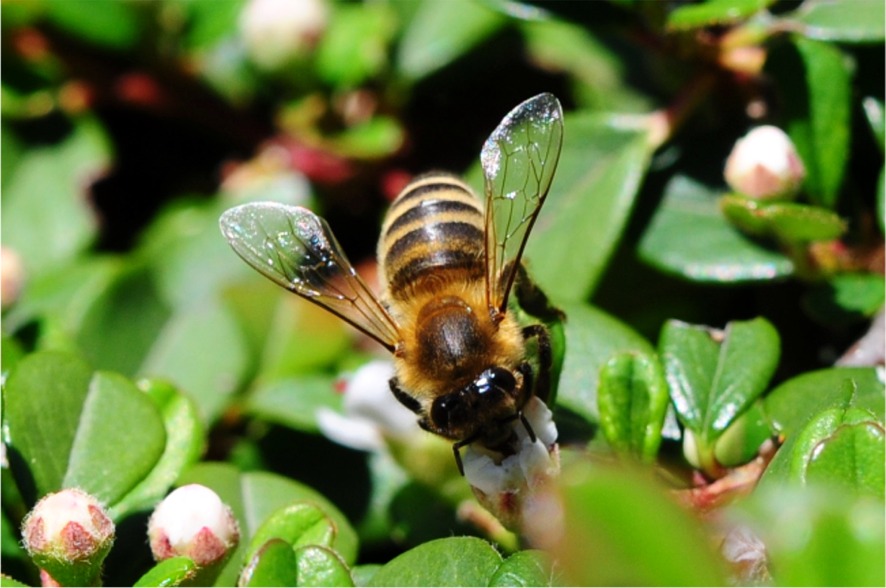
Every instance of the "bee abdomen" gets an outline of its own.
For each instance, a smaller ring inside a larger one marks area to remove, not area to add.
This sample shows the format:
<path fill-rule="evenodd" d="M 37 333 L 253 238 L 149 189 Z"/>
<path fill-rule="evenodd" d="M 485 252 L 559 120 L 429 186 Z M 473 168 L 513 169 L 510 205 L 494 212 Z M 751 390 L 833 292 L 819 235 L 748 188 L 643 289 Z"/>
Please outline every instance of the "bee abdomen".
<path fill-rule="evenodd" d="M 391 296 L 397 299 L 405 299 L 426 287 L 430 288 L 457 281 L 472 282 L 485 276 L 484 231 L 484 217 L 480 203 L 467 186 L 455 177 L 444 175 L 433 175 L 420 178 L 403 190 L 392 205 L 385 220 L 379 245 L 379 257 Z"/>

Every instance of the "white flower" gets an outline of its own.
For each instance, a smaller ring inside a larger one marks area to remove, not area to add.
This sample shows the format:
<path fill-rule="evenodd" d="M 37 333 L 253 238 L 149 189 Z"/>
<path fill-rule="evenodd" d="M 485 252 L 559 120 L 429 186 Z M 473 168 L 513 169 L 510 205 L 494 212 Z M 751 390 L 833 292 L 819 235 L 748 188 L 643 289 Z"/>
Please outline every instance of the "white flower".
<path fill-rule="evenodd" d="M 416 415 L 396 400 L 389 387 L 389 381 L 394 375 L 393 363 L 386 360 L 374 360 L 360 367 L 347 381 L 344 393 L 344 414 L 325 408 L 319 409 L 316 415 L 318 426 L 325 436 L 338 443 L 356 449 L 369 451 L 383 449 L 386 445 L 386 438 L 403 439 L 421 433 Z"/>
<path fill-rule="evenodd" d="M 92 496 L 78 489 L 73 488 L 63 490 L 46 496 L 38 502 L 23 522 L 23 536 L 25 545 L 31 555 L 42 554 L 70 561 L 82 561 L 99 555 L 103 559 L 114 540 L 115 532 L 114 525 L 99 502 Z"/>
<path fill-rule="evenodd" d="M 767 125 L 755 128 L 736 143 L 727 160 L 724 173 L 726 181 L 733 191 L 757 199 L 789 198 L 796 194 L 805 178 L 806 170 L 790 138 L 779 128 Z"/>

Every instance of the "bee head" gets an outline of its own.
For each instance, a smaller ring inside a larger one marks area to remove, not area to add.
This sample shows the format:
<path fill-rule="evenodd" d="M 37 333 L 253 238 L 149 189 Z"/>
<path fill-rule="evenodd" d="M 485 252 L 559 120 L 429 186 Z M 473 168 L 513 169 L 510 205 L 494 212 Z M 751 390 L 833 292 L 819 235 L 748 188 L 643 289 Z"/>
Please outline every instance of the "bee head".
<path fill-rule="evenodd" d="M 451 437 L 468 437 L 473 435 L 478 423 L 487 423 L 493 420 L 506 419 L 513 414 L 513 401 L 516 397 L 517 381 L 514 375 L 510 370 L 500 367 L 492 367 L 485 370 L 471 382 L 463 388 L 436 398 L 431 408 L 431 420 L 439 429 L 452 433 Z"/>

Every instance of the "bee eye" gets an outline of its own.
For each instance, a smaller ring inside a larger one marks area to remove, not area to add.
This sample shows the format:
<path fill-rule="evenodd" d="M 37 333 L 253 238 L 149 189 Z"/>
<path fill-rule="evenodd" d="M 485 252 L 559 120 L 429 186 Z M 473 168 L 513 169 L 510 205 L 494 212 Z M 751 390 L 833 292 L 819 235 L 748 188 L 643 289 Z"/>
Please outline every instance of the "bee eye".
<path fill-rule="evenodd" d="M 496 389 L 500 391 L 509 392 L 513 390 L 516 386 L 516 381 L 513 375 L 509 370 L 499 367 L 495 367 L 486 370 L 476 379 L 473 385 L 480 394 L 484 394 Z"/>

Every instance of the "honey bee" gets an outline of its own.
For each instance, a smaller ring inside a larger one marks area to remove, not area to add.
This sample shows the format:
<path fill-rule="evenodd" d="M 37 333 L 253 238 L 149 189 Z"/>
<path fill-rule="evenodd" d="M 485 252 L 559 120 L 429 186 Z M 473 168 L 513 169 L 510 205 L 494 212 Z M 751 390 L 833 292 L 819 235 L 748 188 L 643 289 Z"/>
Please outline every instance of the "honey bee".
<path fill-rule="evenodd" d="M 384 220 L 377 251 L 383 294 L 378 298 L 355 272 L 325 221 L 307 209 L 270 202 L 247 203 L 225 211 L 220 220 L 221 231 L 234 249 L 249 265 L 279 285 L 332 312 L 383 345 L 394 355 L 395 373 L 389 384 L 395 398 L 417 415 L 420 427 L 452 441 L 457 466 L 464 473 L 459 449 L 473 442 L 504 455 L 512 454 L 513 421 L 520 420 L 533 442 L 536 438 L 521 410 L 533 393 L 546 400 L 550 386 L 551 346 L 547 329 L 542 323 L 521 327 L 507 305 L 513 288 L 519 299 L 550 309 L 544 296 L 530 283 L 520 260 L 528 237 L 549 190 L 561 150 L 563 129 L 561 104 L 554 96 L 546 92 L 525 101 L 512 110 L 487 139 L 480 154 L 485 183 L 485 205 L 461 179 L 436 172 L 416 178 L 395 198 Z M 538 374 L 527 358 L 527 341 L 536 339 Z"/>

